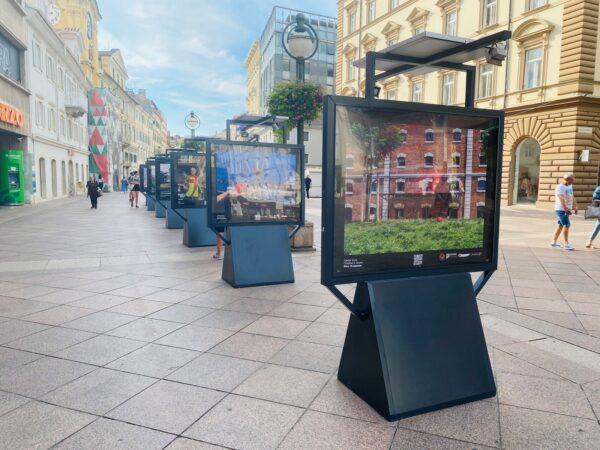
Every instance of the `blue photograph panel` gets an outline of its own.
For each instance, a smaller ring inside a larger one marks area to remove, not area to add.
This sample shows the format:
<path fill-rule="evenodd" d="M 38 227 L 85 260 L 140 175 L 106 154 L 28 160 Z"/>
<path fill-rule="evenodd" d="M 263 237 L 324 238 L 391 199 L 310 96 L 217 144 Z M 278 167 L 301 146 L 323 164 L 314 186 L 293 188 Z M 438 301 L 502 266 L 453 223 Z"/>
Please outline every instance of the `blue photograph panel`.
<path fill-rule="evenodd" d="M 170 161 L 163 159 L 157 161 L 157 175 L 157 199 L 163 202 L 169 202 L 171 198 L 171 186 L 170 165 Z"/>
<path fill-rule="evenodd" d="M 301 148 L 292 147 L 227 143 L 212 143 L 211 147 L 213 156 L 212 179 L 213 223 L 218 226 L 239 223 L 300 223 L 303 217 L 302 210 L 303 201 L 302 184 L 302 169 Z"/>
<path fill-rule="evenodd" d="M 206 158 L 204 153 L 188 152 L 177 152 L 171 154 L 171 159 L 173 179 L 171 185 L 171 201 L 173 209 L 201 208 L 206 207 Z"/>

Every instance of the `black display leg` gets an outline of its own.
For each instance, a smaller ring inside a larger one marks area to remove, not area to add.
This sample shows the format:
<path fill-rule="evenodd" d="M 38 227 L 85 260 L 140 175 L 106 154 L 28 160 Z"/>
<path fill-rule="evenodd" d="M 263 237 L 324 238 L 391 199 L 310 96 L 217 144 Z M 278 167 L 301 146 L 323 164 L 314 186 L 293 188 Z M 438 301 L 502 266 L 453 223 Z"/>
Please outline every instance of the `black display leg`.
<path fill-rule="evenodd" d="M 294 283 L 294 273 L 287 225 L 252 225 L 250 226 L 233 226 L 227 228 L 227 238 L 231 244 L 225 246 L 224 260 L 222 274 L 222 279 L 235 288 L 289 283 Z"/>
<path fill-rule="evenodd" d="M 165 225 L 167 229 L 184 229 L 184 222 L 183 217 L 178 214 L 175 210 L 170 208 L 166 210 L 166 221 Z M 182 212 L 178 211 L 180 214 Z"/>
<path fill-rule="evenodd" d="M 155 212 L 155 204 L 156 203 L 154 199 L 150 197 L 147 197 L 147 211 Z"/>
<path fill-rule="evenodd" d="M 166 210 L 165 206 L 158 201 L 156 201 L 155 204 L 155 217 L 158 218 L 165 218 L 166 216 Z"/>
<path fill-rule="evenodd" d="M 367 319 L 363 321 L 353 315 L 350 319 L 337 378 L 390 421 L 476 400 L 496 396 L 496 389 L 471 279 L 469 274 L 448 275 L 358 283 L 354 303 L 359 311 L 370 311 Z"/>
<path fill-rule="evenodd" d="M 183 210 L 186 218 L 183 228 L 183 244 L 189 247 L 197 247 L 216 246 L 216 240 L 215 236 L 208 226 L 207 223 L 207 208 L 192 208 Z"/>

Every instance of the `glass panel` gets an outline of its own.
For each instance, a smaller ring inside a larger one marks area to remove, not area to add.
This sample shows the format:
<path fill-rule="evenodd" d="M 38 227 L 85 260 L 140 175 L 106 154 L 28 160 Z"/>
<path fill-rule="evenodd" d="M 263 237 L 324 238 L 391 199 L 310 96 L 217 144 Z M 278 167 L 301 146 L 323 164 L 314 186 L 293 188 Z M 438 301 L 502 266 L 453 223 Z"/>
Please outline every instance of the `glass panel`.
<path fill-rule="evenodd" d="M 179 208 L 183 209 L 187 208 L 202 207 L 206 206 L 206 162 L 205 155 L 198 153 L 189 154 L 177 154 L 174 158 L 174 177 L 171 194 L 171 201 L 175 208 Z"/>
<path fill-rule="evenodd" d="M 537 201 L 540 169 L 540 156 L 541 150 L 539 145 L 535 139 L 531 138 L 527 138 L 519 144 L 517 151 L 517 159 L 518 165 L 517 184 L 516 188 L 517 194 L 517 203 L 534 203 Z"/>
<path fill-rule="evenodd" d="M 542 55 L 542 49 L 538 47 L 526 51 L 525 60 L 524 89 L 529 89 L 538 87 L 540 82 L 540 78 Z"/>

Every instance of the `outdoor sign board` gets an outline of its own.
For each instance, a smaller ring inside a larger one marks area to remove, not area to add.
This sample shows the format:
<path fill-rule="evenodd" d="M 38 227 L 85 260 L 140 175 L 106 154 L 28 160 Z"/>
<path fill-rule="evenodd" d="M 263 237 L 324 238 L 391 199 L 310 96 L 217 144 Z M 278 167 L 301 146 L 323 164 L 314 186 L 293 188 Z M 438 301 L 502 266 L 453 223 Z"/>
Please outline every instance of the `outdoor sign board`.
<path fill-rule="evenodd" d="M 156 193 L 156 168 L 155 159 L 153 158 L 147 161 L 148 170 L 147 183 L 148 181 L 147 192 L 150 197 L 154 198 Z"/>
<path fill-rule="evenodd" d="M 435 274 L 495 270 L 497 263 L 498 209 L 503 113 L 498 111 L 330 96 L 325 101 L 324 165 L 325 195 L 323 206 L 324 229 L 323 233 L 322 280 L 324 285 Z"/>
<path fill-rule="evenodd" d="M 141 192 L 146 192 L 147 186 L 148 171 L 148 167 L 146 164 L 142 164 L 139 168 L 140 188 Z"/>
<path fill-rule="evenodd" d="M 274 224 L 303 225 L 304 220 L 303 164 L 304 158 L 304 147 L 296 145 L 253 143 L 233 141 L 208 141 L 209 180 L 208 211 L 209 221 L 213 227 L 222 227 L 227 225 Z"/>
<path fill-rule="evenodd" d="M 171 175 L 171 204 L 173 209 L 201 208 L 206 207 L 206 159 L 205 154 L 192 151 L 177 151 L 170 153 Z"/>
<path fill-rule="evenodd" d="M 169 159 L 166 156 L 156 157 L 155 167 L 156 175 L 156 199 L 164 204 L 170 201 L 171 197 L 171 179 L 170 168 L 171 164 Z"/>

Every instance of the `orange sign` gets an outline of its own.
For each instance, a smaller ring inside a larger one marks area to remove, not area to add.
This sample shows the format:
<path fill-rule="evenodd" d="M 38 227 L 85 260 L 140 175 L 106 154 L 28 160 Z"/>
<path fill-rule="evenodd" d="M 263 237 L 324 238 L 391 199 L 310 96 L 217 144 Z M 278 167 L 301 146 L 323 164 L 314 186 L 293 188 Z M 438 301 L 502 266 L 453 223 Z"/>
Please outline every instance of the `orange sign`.
<path fill-rule="evenodd" d="M 16 126 L 20 128 L 23 127 L 23 116 L 22 112 L 4 103 L 0 103 L 0 121 Z"/>

